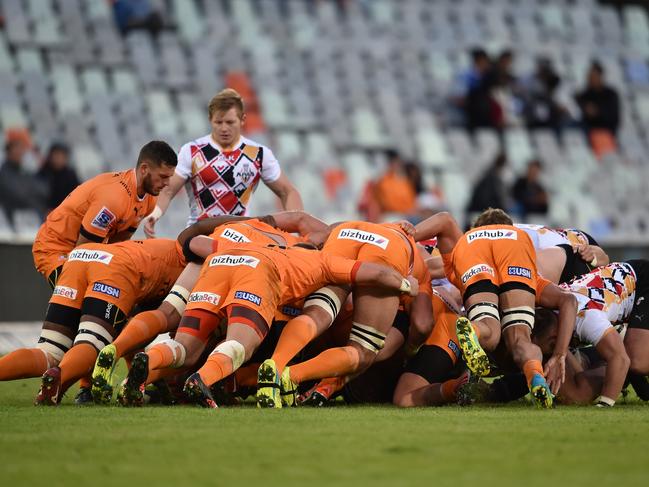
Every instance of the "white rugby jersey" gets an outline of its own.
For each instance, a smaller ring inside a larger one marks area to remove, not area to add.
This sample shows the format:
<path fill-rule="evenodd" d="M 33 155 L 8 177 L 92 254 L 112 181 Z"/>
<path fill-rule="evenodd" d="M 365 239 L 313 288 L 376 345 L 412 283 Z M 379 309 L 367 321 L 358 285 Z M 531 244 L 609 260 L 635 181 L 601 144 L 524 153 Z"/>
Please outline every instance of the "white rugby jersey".
<path fill-rule="evenodd" d="M 581 244 L 589 244 L 588 237 L 581 231 L 574 229 L 554 229 L 540 225 L 528 224 L 522 224 L 516 223 L 514 226 L 526 232 L 530 237 L 536 250 L 541 250 L 564 244 L 574 245 Z"/>
<path fill-rule="evenodd" d="M 573 293 L 577 299 L 578 305 L 578 312 L 575 327 L 575 334 L 583 342 L 597 344 L 602 337 L 612 325 L 625 323 L 633 309 L 636 287 L 636 277 L 634 269 L 627 263 L 613 263 L 601 267 L 560 286 Z"/>
<path fill-rule="evenodd" d="M 256 188 L 260 179 L 267 183 L 272 183 L 280 177 L 281 171 L 278 161 L 270 149 L 242 136 L 235 150 L 224 152 L 209 134 L 183 145 L 178 155 L 177 174 L 187 180 L 186 188 L 190 201 L 190 214 L 187 225 L 195 223 L 199 219 L 222 215 L 245 215 L 250 197 Z"/>

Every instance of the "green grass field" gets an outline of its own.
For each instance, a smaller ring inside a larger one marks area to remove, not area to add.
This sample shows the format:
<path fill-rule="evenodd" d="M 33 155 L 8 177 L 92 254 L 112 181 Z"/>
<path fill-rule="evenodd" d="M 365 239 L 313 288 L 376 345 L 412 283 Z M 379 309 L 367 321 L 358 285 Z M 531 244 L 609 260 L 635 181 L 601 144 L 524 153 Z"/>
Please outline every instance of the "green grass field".
<path fill-rule="evenodd" d="M 322 409 L 258 410 L 252 406 L 211 411 L 192 407 L 152 407 L 137 409 L 74 406 L 68 397 L 59 408 L 37 408 L 31 405 L 39 384 L 38 380 L 0 383 L 0 486 L 38 485 L 57 486 L 195 485 L 242 486 L 343 485 L 408 486 L 412 485 L 539 486 L 649 486 L 649 406 L 635 401 L 606 410 L 589 407 L 560 407 L 547 412 L 522 403 L 501 407 L 454 407 L 402 410 L 391 407 L 338 407 Z"/>

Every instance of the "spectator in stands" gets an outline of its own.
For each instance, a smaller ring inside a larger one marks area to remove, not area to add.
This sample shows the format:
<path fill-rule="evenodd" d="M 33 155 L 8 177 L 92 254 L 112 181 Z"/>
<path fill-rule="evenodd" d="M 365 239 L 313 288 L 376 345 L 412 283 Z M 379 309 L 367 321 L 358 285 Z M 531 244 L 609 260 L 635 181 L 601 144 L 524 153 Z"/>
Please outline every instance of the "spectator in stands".
<path fill-rule="evenodd" d="M 131 30 L 140 29 L 147 29 L 152 35 L 157 35 L 163 27 L 163 20 L 161 14 L 152 7 L 150 0 L 113 0 L 113 13 L 115 21 L 120 31 L 124 34 Z"/>
<path fill-rule="evenodd" d="M 408 162 L 404 164 L 404 172 L 415 191 L 416 197 L 416 210 L 410 219 L 414 222 L 418 222 L 440 211 L 446 210 L 442 191 L 437 187 L 427 188 L 422 175 L 420 167 L 416 162 Z"/>
<path fill-rule="evenodd" d="M 515 212 L 518 212 L 523 220 L 530 214 L 546 215 L 548 211 L 548 195 L 540 181 L 540 176 L 542 169 L 542 164 L 540 160 L 536 159 L 529 162 L 526 174 L 517 179 L 512 189 L 512 195 L 517 207 Z"/>
<path fill-rule="evenodd" d="M 619 126 L 620 116 L 620 103 L 618 94 L 615 89 L 605 83 L 605 72 L 603 67 L 599 62 L 595 61 L 591 65 L 588 74 L 586 88 L 581 92 L 576 94 L 575 98 L 581 110 L 581 120 L 585 129 L 592 141 L 592 132 L 595 130 L 603 131 L 615 137 Z"/>
<path fill-rule="evenodd" d="M 566 109 L 555 99 L 556 91 L 561 82 L 561 78 L 556 72 L 551 60 L 547 58 L 539 58 L 537 62 L 536 69 L 531 78 L 525 84 L 523 90 L 523 98 L 524 102 L 523 113 L 527 127 L 532 129 L 537 128 L 549 128 L 559 133 L 566 117 Z"/>
<path fill-rule="evenodd" d="M 11 225 L 14 226 L 14 214 L 17 209 L 34 209 L 43 220 L 47 203 L 47 187 L 43 184 L 32 174 L 26 171 L 23 166 L 23 161 L 29 148 L 25 140 L 18 138 L 9 138 L 5 145 L 5 159 L 0 171 L 0 203 Z"/>
<path fill-rule="evenodd" d="M 471 62 L 471 66 L 467 69 L 458 73 L 455 77 L 455 81 L 451 97 L 454 103 L 460 107 L 465 105 L 467 95 L 473 89 L 479 86 L 482 82 L 485 75 L 491 67 L 491 61 L 486 51 L 481 48 L 475 48 L 470 51 Z"/>
<path fill-rule="evenodd" d="M 42 181 L 48 185 L 49 191 L 49 198 L 47 204 L 49 210 L 57 207 L 68 195 L 73 190 L 79 185 L 79 180 L 74 169 L 70 164 L 70 150 L 67 145 L 60 143 L 56 143 L 51 146 L 40 170 L 37 175 Z"/>
<path fill-rule="evenodd" d="M 506 208 L 507 201 L 505 185 L 503 179 L 503 173 L 507 163 L 507 159 L 505 153 L 500 153 L 495 158 L 493 162 L 473 188 L 472 194 L 467 207 L 467 214 L 479 213 L 488 208 Z M 466 220 L 470 221 L 471 217 Z"/>
<path fill-rule="evenodd" d="M 382 214 L 389 213 L 397 213 L 403 215 L 410 215 L 416 210 L 416 194 L 415 189 L 411 181 L 405 173 L 405 164 L 397 152 L 393 150 L 386 151 L 387 163 L 387 168 L 384 174 L 376 181 L 374 189 L 374 195 L 379 206 L 379 209 Z"/>

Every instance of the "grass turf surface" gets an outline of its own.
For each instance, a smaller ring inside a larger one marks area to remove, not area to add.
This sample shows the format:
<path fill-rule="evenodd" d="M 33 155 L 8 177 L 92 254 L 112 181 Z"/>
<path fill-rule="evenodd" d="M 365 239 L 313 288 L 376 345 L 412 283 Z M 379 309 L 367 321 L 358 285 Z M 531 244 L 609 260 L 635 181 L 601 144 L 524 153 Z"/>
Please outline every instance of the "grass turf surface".
<path fill-rule="evenodd" d="M 362 485 L 385 486 L 404 485 L 549 486 L 649 485 L 649 406 L 635 401 L 607 410 L 590 407 L 560 407 L 545 412 L 523 403 L 497 407 L 399 409 L 386 406 L 339 407 L 322 409 L 258 410 L 252 407 L 224 408 L 214 411 L 190 407 L 150 407 L 138 409 L 74 406 L 69 396 L 59 408 L 35 408 L 32 404 L 39 380 L 0 383 L 0 485 L 94 486 L 157 485 L 295 485 Z"/>

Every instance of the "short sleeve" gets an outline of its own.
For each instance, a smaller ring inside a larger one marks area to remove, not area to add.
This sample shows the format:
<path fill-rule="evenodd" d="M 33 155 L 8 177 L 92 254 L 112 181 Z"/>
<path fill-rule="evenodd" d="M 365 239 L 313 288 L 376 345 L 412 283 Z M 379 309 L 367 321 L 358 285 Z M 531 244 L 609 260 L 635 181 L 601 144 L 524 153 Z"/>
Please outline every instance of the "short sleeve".
<path fill-rule="evenodd" d="M 271 183 L 275 181 L 280 177 L 281 173 L 281 169 L 278 161 L 272 151 L 267 147 L 263 147 L 263 152 L 262 167 L 261 176 L 262 180 L 266 183 Z"/>
<path fill-rule="evenodd" d="M 324 259 L 324 269 L 327 282 L 335 284 L 350 284 L 354 280 L 354 276 L 361 264 L 359 261 L 354 260 L 327 253 L 316 254 L 319 255 Z"/>
<path fill-rule="evenodd" d="M 536 300 L 538 301 L 544 290 L 551 282 L 537 274 L 536 279 Z"/>
<path fill-rule="evenodd" d="M 185 180 L 189 179 L 192 175 L 192 164 L 191 149 L 192 143 L 187 143 L 182 146 L 178 154 L 178 160 L 176 168 L 175 173 L 180 176 Z"/>
<path fill-rule="evenodd" d="M 94 195 L 92 200 L 83 218 L 80 230 L 80 235 L 89 240 L 95 242 L 102 242 L 113 233 L 117 227 L 119 221 L 125 218 L 124 211 L 124 201 L 115 192 L 101 191 Z"/>

